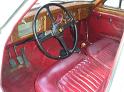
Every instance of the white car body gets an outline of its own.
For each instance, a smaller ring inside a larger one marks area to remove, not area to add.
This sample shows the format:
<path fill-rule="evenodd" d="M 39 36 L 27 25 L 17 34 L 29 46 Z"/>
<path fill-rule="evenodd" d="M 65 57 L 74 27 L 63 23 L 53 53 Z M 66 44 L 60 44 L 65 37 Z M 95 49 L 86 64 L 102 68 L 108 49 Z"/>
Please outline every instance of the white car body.
<path fill-rule="evenodd" d="M 10 17 L 12 18 L 8 20 L 10 21 L 5 21 L 7 16 L 10 16 L 8 15 L 12 12 L 13 14 L 13 11 L 9 10 L 11 11 L 10 13 L 6 13 L 8 11 L 9 7 L 14 6 L 12 7 L 16 8 L 19 6 L 15 4 L 19 4 L 14 2 L 20 2 L 16 0 L 3 0 L 2 2 L 1 0 L 0 7 L 0 11 L 1 13 L 3 12 L 3 14 L 1 14 L 0 13 L 0 18 L 3 20 L 0 20 L 3 24 L 5 23 L 5 25 L 1 27 L 0 28 L 0 53 L 1 51 L 0 56 L 0 78 L 1 80 L 1 76 L 2 62 L 4 49 L 6 42 L 12 31 L 17 22 L 24 16 L 25 12 L 27 12 L 34 4 L 37 0 L 27 0 L 19 10 L 15 13 L 13 17 Z M 124 58 L 124 35 L 123 35 L 120 45 L 117 55 L 115 60 L 116 60 L 115 66 L 113 70 L 112 77 L 111 77 L 109 86 L 108 86 L 106 91 L 113 92 L 124 92 L 124 86 L 123 88 L 124 82 L 124 72 L 123 74 L 124 68 L 124 60 L 123 62 Z M 2 90 L 1 81 L 0 82 L 0 92 L 4 92 Z M 46 0 L 44 2 L 46 3 L 50 1 Z M 4 15 L 4 13 L 7 14 L 6 17 L 2 15 Z"/>

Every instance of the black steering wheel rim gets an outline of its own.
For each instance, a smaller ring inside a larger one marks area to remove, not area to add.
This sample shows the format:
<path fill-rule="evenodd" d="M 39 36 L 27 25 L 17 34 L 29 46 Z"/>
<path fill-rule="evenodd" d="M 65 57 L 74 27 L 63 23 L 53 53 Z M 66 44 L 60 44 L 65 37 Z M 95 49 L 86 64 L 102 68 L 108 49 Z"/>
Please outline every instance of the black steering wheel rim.
<path fill-rule="evenodd" d="M 39 48 L 43 53 L 44 54 L 48 57 L 54 59 L 58 60 L 59 59 L 63 59 L 69 56 L 73 53 L 76 48 L 78 39 L 78 35 L 77 30 L 76 23 L 73 17 L 67 9 L 61 5 L 56 3 L 51 3 L 47 4 L 39 8 L 39 9 L 34 17 L 33 28 L 34 37 L 36 41 L 37 45 Z M 51 7 L 49 6 L 57 6 L 61 8 L 63 10 L 65 11 L 63 12 L 67 12 L 66 13 L 69 17 L 73 19 L 73 26 L 75 37 L 74 36 L 75 40 L 74 38 L 74 44 L 72 49 L 70 50 L 68 55 L 60 56 L 53 56 L 47 52 L 41 44 L 39 39 L 38 38 L 37 28 L 36 25 L 37 23 L 36 22 L 38 18 L 38 16 L 41 10 L 47 7 Z"/>

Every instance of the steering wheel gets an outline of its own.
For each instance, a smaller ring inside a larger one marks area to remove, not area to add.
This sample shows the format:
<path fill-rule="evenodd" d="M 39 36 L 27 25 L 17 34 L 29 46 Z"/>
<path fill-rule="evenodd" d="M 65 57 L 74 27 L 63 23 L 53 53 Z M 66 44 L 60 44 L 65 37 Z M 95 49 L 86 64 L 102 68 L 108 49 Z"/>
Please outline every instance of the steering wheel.
<path fill-rule="evenodd" d="M 45 5 L 41 7 L 40 7 L 36 14 L 34 18 L 33 27 L 34 38 L 35 38 L 37 45 L 39 48 L 43 53 L 44 54 L 48 57 L 54 59 L 63 59 L 70 56 L 74 51 L 75 50 L 77 45 L 78 35 L 77 31 L 76 22 L 74 18 L 66 8 L 59 4 L 55 3 L 50 3 Z M 46 40 L 51 38 L 52 37 L 53 37 L 57 39 L 61 45 L 65 53 L 64 55 L 59 54 L 58 56 L 54 56 L 48 53 L 44 48 L 42 44 L 43 41 L 47 41 Z M 45 9 L 46 9 L 47 14 L 50 19 L 51 23 L 51 30 L 40 33 L 37 32 L 37 22 L 38 16 L 41 11 L 41 10 Z M 63 25 L 62 26 L 58 23 L 56 23 L 55 18 L 54 18 L 52 13 L 50 9 L 51 6 L 55 7 L 55 6 L 60 8 L 66 15 L 65 17 L 67 17 L 69 21 Z M 73 40 L 73 45 L 72 49 L 67 48 L 67 46 L 63 37 L 64 35 L 63 36 L 65 29 L 69 28 L 68 27 L 72 28 L 71 33 L 72 31 L 73 36 L 72 34 Z"/>

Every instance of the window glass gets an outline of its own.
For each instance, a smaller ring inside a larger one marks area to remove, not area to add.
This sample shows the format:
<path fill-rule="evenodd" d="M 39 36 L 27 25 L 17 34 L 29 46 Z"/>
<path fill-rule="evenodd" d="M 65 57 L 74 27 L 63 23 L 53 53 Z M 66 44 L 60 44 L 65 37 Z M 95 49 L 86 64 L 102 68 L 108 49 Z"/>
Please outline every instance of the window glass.
<path fill-rule="evenodd" d="M 19 3 L 18 0 L 12 0 L 12 4 L 8 4 L 8 2 L 7 4 L 8 0 L 2 0 L 0 4 L 0 9 L 1 13 L 0 14 L 0 29 L 9 19 L 16 11 L 21 5 L 23 3 L 24 3 L 25 0 L 19 0 Z M 6 8 L 6 6 L 7 6 L 7 7 Z"/>
<path fill-rule="evenodd" d="M 58 1 L 65 1 L 66 2 L 66 1 L 93 1 L 93 0 L 58 0 Z M 56 0 L 57 1 L 57 0 Z"/>
<path fill-rule="evenodd" d="M 119 8 L 119 4 L 120 0 L 108 0 L 103 4 L 106 6 L 114 7 L 115 8 Z"/>
<path fill-rule="evenodd" d="M 55 3 L 61 3 L 68 2 L 72 2 L 75 1 L 73 2 L 86 1 L 91 2 L 95 0 L 45 0 L 45 2 L 42 1 L 44 0 L 38 0 L 37 3 L 31 8 L 34 9 L 44 5 L 48 3 L 52 3 L 50 2 Z"/>
<path fill-rule="evenodd" d="M 124 0 L 122 0 L 121 9 L 124 9 Z"/>

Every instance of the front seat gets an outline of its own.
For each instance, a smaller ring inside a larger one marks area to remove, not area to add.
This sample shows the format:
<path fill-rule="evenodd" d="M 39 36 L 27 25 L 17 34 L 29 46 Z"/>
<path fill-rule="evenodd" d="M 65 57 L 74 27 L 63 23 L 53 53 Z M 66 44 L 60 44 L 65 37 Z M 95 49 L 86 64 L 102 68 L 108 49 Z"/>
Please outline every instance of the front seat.
<path fill-rule="evenodd" d="M 118 47 L 119 47 L 119 42 L 108 38 L 102 38 L 102 39 L 98 41 L 91 45 L 87 48 L 88 56 L 90 56 L 104 66 L 109 69 L 111 69 L 113 65 L 114 61 L 113 63 Z"/>
<path fill-rule="evenodd" d="M 88 54 L 87 56 L 83 54 L 75 53 L 73 54 L 69 57 L 65 59 L 60 61 L 54 65 L 38 77 L 35 84 L 36 92 L 104 92 L 105 90 L 106 82 L 108 81 L 108 77 L 112 67 L 119 43 L 119 42 L 113 40 L 108 38 L 102 38 L 102 39 L 89 46 L 87 49 Z"/>
<path fill-rule="evenodd" d="M 35 83 L 35 86 L 36 92 L 94 92 L 98 91 L 99 92 L 103 92 L 104 89 L 102 89 L 105 85 L 105 83 L 108 77 L 109 72 L 106 68 L 90 57 L 86 56 L 82 54 L 77 53 L 73 53 L 71 56 L 65 59 L 58 62 L 50 68 L 40 75 L 37 79 Z"/>
<path fill-rule="evenodd" d="M 35 86 L 37 91 L 35 92 L 52 92 L 50 91 L 55 92 L 59 92 L 60 90 L 58 87 L 57 81 L 59 81 L 62 76 L 63 76 L 76 65 L 82 60 L 83 56 L 80 54 L 75 53 L 73 54 L 69 57 L 65 59 L 60 61 L 56 64 L 50 68 L 42 74 L 40 75 L 42 76 L 39 76 L 36 82 L 36 86 Z"/>

